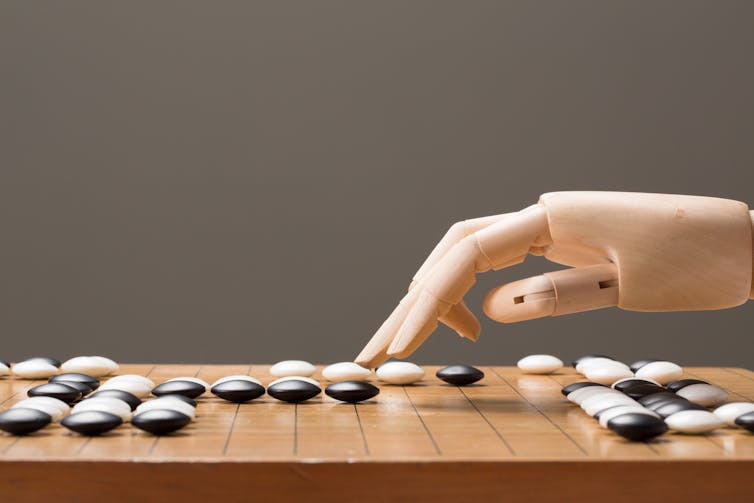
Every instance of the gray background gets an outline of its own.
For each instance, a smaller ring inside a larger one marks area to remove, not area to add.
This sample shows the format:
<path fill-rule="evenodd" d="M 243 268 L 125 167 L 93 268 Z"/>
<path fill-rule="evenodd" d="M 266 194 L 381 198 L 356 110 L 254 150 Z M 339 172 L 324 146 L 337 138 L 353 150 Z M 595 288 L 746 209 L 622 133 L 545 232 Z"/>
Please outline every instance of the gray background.
<path fill-rule="evenodd" d="M 329 362 L 353 358 L 403 294 L 412 274 L 448 226 L 459 219 L 515 210 L 535 202 L 541 192 L 568 189 L 609 189 L 716 195 L 754 203 L 754 1 L 561 2 L 409 1 L 137 2 L 37 2 L 1 0 L 0 17 L 0 356 L 106 354 L 123 361 L 262 362 L 294 357 Z M 615 309 L 503 326 L 484 318 L 482 338 L 474 345 L 441 328 L 414 357 L 417 362 L 512 363 L 527 353 L 550 352 L 567 359 L 588 352 L 607 352 L 625 360 L 657 355 L 687 364 L 726 364 L 753 367 L 754 303 L 725 312 L 640 314 Z M 502 282 L 558 268 L 539 258 L 511 270 L 483 275 L 468 300 L 477 313 L 486 290 Z"/>

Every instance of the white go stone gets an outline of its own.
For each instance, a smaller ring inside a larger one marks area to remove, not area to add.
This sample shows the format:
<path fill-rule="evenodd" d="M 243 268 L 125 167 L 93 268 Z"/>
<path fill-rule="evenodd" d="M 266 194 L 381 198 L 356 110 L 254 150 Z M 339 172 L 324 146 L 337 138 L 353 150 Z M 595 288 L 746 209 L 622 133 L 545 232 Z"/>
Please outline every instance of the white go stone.
<path fill-rule="evenodd" d="M 58 368 L 51 364 L 41 359 L 31 359 L 25 361 L 19 362 L 12 365 L 11 369 L 13 374 L 18 377 L 26 379 L 41 379 L 50 377 L 58 373 Z"/>
<path fill-rule="evenodd" d="M 11 408 L 30 408 L 42 411 L 50 415 L 53 419 L 55 421 L 59 420 L 70 412 L 70 407 L 64 402 L 55 398 L 42 396 L 37 397 L 31 397 L 18 402 Z"/>
<path fill-rule="evenodd" d="M 269 383 L 268 388 L 276 384 L 287 381 L 294 380 L 298 380 L 307 382 L 321 388 L 321 384 L 316 380 L 312 378 L 308 377 L 298 376 L 286 376 L 277 379 Z"/>
<path fill-rule="evenodd" d="M 523 373 L 530 374 L 550 374 L 557 371 L 563 367 L 563 362 L 555 356 L 543 354 L 528 355 L 517 362 L 518 367 Z"/>
<path fill-rule="evenodd" d="M 0 376 L 10 375 L 10 371 L 9 367 L 4 364 L 5 363 L 0 362 Z"/>
<path fill-rule="evenodd" d="M 206 391 L 210 389 L 210 385 L 205 381 L 199 378 L 191 376 L 189 377 L 177 377 L 169 379 L 164 382 L 179 381 L 187 381 L 202 385 Z"/>
<path fill-rule="evenodd" d="M 98 411 L 105 412 L 119 416 L 125 423 L 131 420 L 131 410 L 129 405 L 125 402 L 116 398 L 110 397 L 101 397 L 95 396 L 95 397 L 83 400 L 75 405 L 71 410 L 71 414 L 87 411 Z"/>
<path fill-rule="evenodd" d="M 109 358 L 101 356 L 93 356 L 89 357 L 96 361 L 100 362 L 109 368 L 109 372 L 105 375 L 111 375 L 117 372 L 120 368 L 118 363 Z"/>
<path fill-rule="evenodd" d="M 712 407 L 717 406 L 725 402 L 728 398 L 728 393 L 720 387 L 710 384 L 699 383 L 689 385 L 682 388 L 676 392 L 677 395 L 697 404 L 706 407 Z"/>
<path fill-rule="evenodd" d="M 721 406 L 714 410 L 714 414 L 716 415 L 728 425 L 735 426 L 735 419 L 744 414 L 754 412 L 754 403 L 750 402 L 732 402 Z"/>
<path fill-rule="evenodd" d="M 111 378 L 106 382 L 118 382 L 126 380 L 133 380 L 138 381 L 143 383 L 151 388 L 155 387 L 155 382 L 148 378 L 148 377 L 136 374 L 123 374 Z"/>
<path fill-rule="evenodd" d="M 647 364 L 638 369 L 636 373 L 636 377 L 653 379 L 663 385 L 680 379 L 683 374 L 683 369 L 677 364 L 667 361 L 655 361 Z"/>
<path fill-rule="evenodd" d="M 608 364 L 613 364 L 626 365 L 614 359 L 603 357 L 593 357 L 579 362 L 575 368 L 578 373 L 584 374 L 587 367 L 595 365 L 596 366 Z"/>
<path fill-rule="evenodd" d="M 297 376 L 300 377 L 309 377 L 316 372 L 316 367 L 312 364 L 308 362 L 300 360 L 285 360 L 277 363 L 270 367 L 269 372 L 272 376 L 279 377 Z"/>
<path fill-rule="evenodd" d="M 101 385 L 98 389 L 98 391 L 112 389 L 126 391 L 140 398 L 145 397 L 150 394 L 152 388 L 153 387 L 143 381 L 134 379 L 126 379 L 116 380 L 110 379 Z"/>
<path fill-rule="evenodd" d="M 567 399 L 579 405 L 588 398 L 603 394 L 619 394 L 623 395 L 623 393 L 604 386 L 591 386 L 587 387 L 581 388 L 570 393 L 567 397 Z"/>
<path fill-rule="evenodd" d="M 416 364 L 409 362 L 397 361 L 393 361 L 384 364 L 377 368 L 376 373 L 377 377 L 383 381 L 392 384 L 396 384 L 400 385 L 411 384 L 422 380 L 425 374 L 424 370 Z"/>
<path fill-rule="evenodd" d="M 70 372 L 81 373 L 95 377 L 101 377 L 110 374 L 110 367 L 105 362 L 93 357 L 83 356 L 79 356 L 70 359 L 62 363 L 61 368 L 62 372 Z"/>
<path fill-rule="evenodd" d="M 600 413 L 599 422 L 600 426 L 607 429 L 607 424 L 609 420 L 620 415 L 631 413 L 636 413 L 650 415 L 656 417 L 660 417 L 656 413 L 640 405 L 623 405 L 617 406 L 605 410 Z"/>
<path fill-rule="evenodd" d="M 236 380 L 244 380 L 256 383 L 257 384 L 262 385 L 262 383 L 257 379 L 251 376 L 247 375 L 232 375 L 228 376 L 222 377 L 213 382 L 210 388 L 227 381 Z"/>
<path fill-rule="evenodd" d="M 327 380 L 333 382 L 338 382 L 348 380 L 363 380 L 367 378 L 371 375 L 371 371 L 353 362 L 340 362 L 328 366 L 322 370 L 322 376 Z"/>
<path fill-rule="evenodd" d="M 590 380 L 602 384 L 610 385 L 619 380 L 633 376 L 633 373 L 626 365 L 604 364 L 602 365 L 588 366 L 585 370 L 585 377 Z"/>
<path fill-rule="evenodd" d="M 671 415 L 664 419 L 670 429 L 677 432 L 694 434 L 705 433 L 712 431 L 724 425 L 723 420 L 712 412 L 701 410 L 684 410 Z"/>
<path fill-rule="evenodd" d="M 585 400 L 581 403 L 581 407 L 588 415 L 593 416 L 596 414 L 609 408 L 621 405 L 640 405 L 640 404 L 626 395 L 610 394 L 608 395 L 597 395 Z"/>
<path fill-rule="evenodd" d="M 193 420 L 196 415 L 195 409 L 189 404 L 173 397 L 166 396 L 143 402 L 137 407 L 133 414 L 137 415 L 148 410 L 161 409 L 173 410 L 188 416 Z"/>

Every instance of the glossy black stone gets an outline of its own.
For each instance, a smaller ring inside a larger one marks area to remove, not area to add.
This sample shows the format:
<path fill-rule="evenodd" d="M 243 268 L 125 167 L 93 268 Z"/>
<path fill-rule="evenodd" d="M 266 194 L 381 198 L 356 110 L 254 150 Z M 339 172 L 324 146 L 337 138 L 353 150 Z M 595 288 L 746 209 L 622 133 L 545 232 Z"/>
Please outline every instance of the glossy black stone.
<path fill-rule="evenodd" d="M 0 429 L 9 433 L 16 435 L 25 435 L 41 429 L 52 421 L 52 417 L 45 412 L 34 409 L 18 407 L 9 409 L 0 413 Z"/>
<path fill-rule="evenodd" d="M 561 393 L 565 396 L 567 396 L 574 391 L 587 387 L 594 386 L 599 386 L 606 387 L 605 385 L 594 382 L 588 381 L 581 381 L 570 384 L 566 386 L 561 389 Z"/>
<path fill-rule="evenodd" d="M 191 419 L 190 417 L 174 410 L 162 409 L 153 409 L 138 414 L 133 417 L 131 421 L 132 425 L 140 429 L 155 435 L 163 435 L 171 433 L 184 427 L 190 423 Z"/>
<path fill-rule="evenodd" d="M 754 432 L 754 412 L 750 412 L 742 415 L 736 418 L 735 421 L 736 424 L 748 430 L 749 431 Z"/>
<path fill-rule="evenodd" d="M 629 387 L 621 391 L 628 396 L 636 400 L 643 397 L 654 394 L 666 392 L 666 389 L 660 386 L 649 383 L 640 384 Z"/>
<path fill-rule="evenodd" d="M 58 383 L 66 385 L 75 389 L 80 392 L 82 397 L 86 396 L 92 392 L 92 388 L 86 384 L 81 382 L 73 381 L 57 380 L 52 383 Z"/>
<path fill-rule="evenodd" d="M 119 416 L 106 412 L 90 410 L 90 411 L 77 412 L 62 419 L 60 422 L 66 428 L 82 435 L 91 436 L 99 435 L 107 432 L 122 424 L 122 420 Z"/>
<path fill-rule="evenodd" d="M 607 424 L 609 429 L 627 439 L 634 441 L 645 441 L 660 435 L 666 432 L 669 429 L 663 420 L 647 414 L 637 413 L 627 413 L 615 417 L 609 420 Z"/>
<path fill-rule="evenodd" d="M 46 362 L 54 366 L 59 368 L 61 366 L 61 362 L 60 361 L 53 358 L 47 357 L 40 357 L 39 356 L 35 357 L 28 358 L 24 361 L 38 360 Z"/>
<path fill-rule="evenodd" d="M 314 397 L 318 395 L 321 391 L 319 387 L 307 381 L 295 378 L 279 382 L 268 387 L 267 392 L 270 396 L 279 400 L 291 403 L 299 403 Z"/>
<path fill-rule="evenodd" d="M 441 369 L 436 372 L 436 376 L 440 379 L 450 384 L 458 386 L 464 386 L 472 384 L 484 378 L 484 373 L 480 370 L 472 366 L 466 365 L 452 365 Z"/>
<path fill-rule="evenodd" d="M 67 384 L 56 382 L 38 385 L 28 390 L 27 394 L 29 397 L 38 396 L 47 396 L 56 398 L 70 404 L 82 397 L 82 393 L 77 389 Z"/>
<path fill-rule="evenodd" d="M 222 382 L 212 387 L 211 392 L 218 397 L 231 402 L 238 403 L 246 402 L 257 398 L 265 394 L 265 388 L 259 384 L 249 380 L 243 379 L 235 379 Z"/>
<path fill-rule="evenodd" d="M 5 366 L 10 368 L 10 362 L 7 361 L 3 359 L 0 359 L 0 363 L 4 364 Z"/>
<path fill-rule="evenodd" d="M 109 397 L 118 399 L 123 401 L 129 405 L 132 411 L 136 409 L 141 403 L 140 399 L 131 393 L 126 391 L 120 390 L 110 389 L 108 390 L 104 390 L 98 391 L 89 396 L 89 398 L 98 397 L 96 396 L 105 397 Z"/>
<path fill-rule="evenodd" d="M 197 402 L 193 399 L 186 396 L 181 395 L 177 394 L 169 394 L 165 395 L 162 395 L 161 398 L 168 397 L 176 399 L 195 407 L 197 406 Z"/>
<path fill-rule="evenodd" d="M 87 385 L 90 389 L 94 390 L 100 385 L 100 381 L 96 378 L 85 374 L 79 373 L 72 373 L 64 373 L 56 375 L 50 378 L 49 382 L 65 381 L 72 382 L 79 382 Z"/>
<path fill-rule="evenodd" d="M 350 403 L 355 403 L 365 401 L 379 394 L 380 389 L 368 382 L 362 381 L 350 380 L 331 384 L 325 389 L 325 393 L 334 399 Z"/>
<path fill-rule="evenodd" d="M 680 379 L 682 380 L 675 381 L 671 383 L 666 386 L 669 391 L 676 392 L 685 387 L 694 384 L 710 384 L 706 381 L 695 379 Z"/>
<path fill-rule="evenodd" d="M 635 386 L 642 385 L 646 385 L 648 384 L 656 386 L 655 384 L 649 381 L 637 378 L 628 378 L 630 379 L 623 380 L 613 385 L 613 389 L 623 392 L 625 390 Z"/>
<path fill-rule="evenodd" d="M 204 393 L 206 390 L 204 386 L 198 383 L 191 381 L 175 380 L 177 381 L 168 381 L 157 386 L 152 390 L 152 394 L 156 396 L 161 396 L 171 394 L 175 394 L 185 396 L 192 399 L 197 397 Z"/>
<path fill-rule="evenodd" d="M 654 403 L 662 401 L 672 400 L 680 398 L 673 393 L 668 391 L 663 391 L 661 392 L 655 393 L 648 395 L 642 397 L 637 400 L 642 406 L 648 407 Z"/>
<path fill-rule="evenodd" d="M 576 367 L 579 363 L 585 360 L 593 358 L 602 358 L 615 359 L 612 357 L 607 355 L 597 354 L 592 354 L 590 355 L 585 355 L 580 357 L 576 359 L 572 362 L 572 367 Z"/>
<path fill-rule="evenodd" d="M 632 372 L 635 372 L 642 367 L 650 363 L 658 361 L 663 361 L 665 360 L 653 359 L 643 359 L 635 362 L 629 365 L 629 369 L 630 368 Z"/>
<path fill-rule="evenodd" d="M 670 401 L 652 409 L 663 418 L 668 417 L 674 413 L 686 410 L 707 410 L 702 406 L 687 400 L 683 399 L 683 400 Z"/>

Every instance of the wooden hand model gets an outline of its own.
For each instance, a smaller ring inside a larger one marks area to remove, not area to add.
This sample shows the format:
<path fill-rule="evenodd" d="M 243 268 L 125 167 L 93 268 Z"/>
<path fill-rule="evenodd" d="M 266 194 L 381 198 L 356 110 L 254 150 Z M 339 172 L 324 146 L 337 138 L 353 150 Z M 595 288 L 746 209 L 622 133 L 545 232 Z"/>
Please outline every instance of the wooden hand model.
<path fill-rule="evenodd" d="M 506 284 L 491 290 L 484 301 L 484 311 L 491 318 L 505 323 L 578 312 L 613 306 L 635 311 L 670 311 L 723 309 L 741 305 L 754 296 L 752 284 L 754 215 L 744 203 L 732 200 L 697 196 L 610 192 L 555 192 L 542 195 L 538 203 L 518 212 L 467 220 L 453 225 L 418 270 L 408 292 L 354 361 L 372 368 L 390 357 L 405 358 L 418 348 L 436 328 L 439 320 L 470 340 L 477 340 L 480 329 L 479 321 L 463 302 L 463 297 L 474 284 L 476 273 L 500 269 L 523 262 L 528 254 L 542 255 L 554 262 L 573 267 Z"/>

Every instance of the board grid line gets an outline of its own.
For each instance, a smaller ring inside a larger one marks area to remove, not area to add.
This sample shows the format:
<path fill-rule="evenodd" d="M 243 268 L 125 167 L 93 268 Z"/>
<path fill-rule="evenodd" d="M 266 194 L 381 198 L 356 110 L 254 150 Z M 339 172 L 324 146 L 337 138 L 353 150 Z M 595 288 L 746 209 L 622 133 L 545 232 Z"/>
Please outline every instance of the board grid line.
<path fill-rule="evenodd" d="M 360 415 L 358 409 L 357 404 L 353 403 L 353 408 L 357 419 L 357 423 L 359 427 L 360 432 L 363 443 L 363 446 L 365 451 L 365 455 L 369 456 L 370 452 L 368 442 L 364 430 Z"/>
<path fill-rule="evenodd" d="M 470 404 L 482 418 L 493 431 L 509 451 L 511 455 L 516 455 L 516 452 L 510 444 L 504 437 L 500 431 L 496 428 L 482 411 L 478 407 L 474 402 L 466 393 L 461 387 L 457 387 L 457 388 Z"/>
<path fill-rule="evenodd" d="M 429 438 L 435 450 L 436 454 L 441 456 L 442 452 L 437 442 L 420 413 L 415 404 L 411 398 L 409 393 L 405 386 L 401 386 L 410 404 L 418 418 Z"/>

